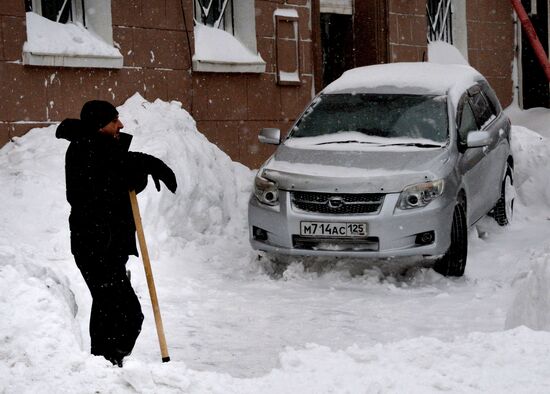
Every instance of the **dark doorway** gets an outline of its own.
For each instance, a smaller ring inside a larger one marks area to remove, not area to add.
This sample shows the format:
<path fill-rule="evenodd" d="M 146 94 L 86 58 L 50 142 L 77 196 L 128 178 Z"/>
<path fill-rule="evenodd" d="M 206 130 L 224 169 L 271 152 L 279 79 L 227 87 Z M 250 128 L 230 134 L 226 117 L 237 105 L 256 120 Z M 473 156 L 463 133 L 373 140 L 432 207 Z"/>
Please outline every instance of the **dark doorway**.
<path fill-rule="evenodd" d="M 327 85 L 342 75 L 343 72 L 354 67 L 353 32 L 353 20 L 351 15 L 328 13 L 321 13 L 321 25 L 322 65 L 323 87 Z"/>
<path fill-rule="evenodd" d="M 542 67 L 538 61 L 531 45 L 526 35 L 522 32 L 521 48 L 522 80 L 522 91 L 523 109 L 527 109 L 535 107 L 550 107 L 549 92 L 549 82 Z M 540 41 L 547 54 L 548 52 L 548 9 L 547 0 L 522 0 L 522 3 L 525 8 L 534 27 Z M 531 3 L 536 1 L 536 5 Z M 532 12 L 536 9 L 536 13 Z"/>

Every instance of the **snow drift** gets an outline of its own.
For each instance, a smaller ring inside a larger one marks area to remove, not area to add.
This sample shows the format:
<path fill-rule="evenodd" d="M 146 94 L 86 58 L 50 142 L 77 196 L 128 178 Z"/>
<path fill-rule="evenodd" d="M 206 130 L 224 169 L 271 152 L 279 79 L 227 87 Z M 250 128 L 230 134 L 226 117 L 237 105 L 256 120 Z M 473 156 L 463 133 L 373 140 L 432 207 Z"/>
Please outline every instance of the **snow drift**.
<path fill-rule="evenodd" d="M 224 393 L 417 392 L 544 392 L 550 383 L 545 366 L 550 360 L 550 334 L 522 327 L 507 331 L 467 334 L 448 341 L 426 337 L 333 350 L 325 346 L 309 344 L 300 349 L 287 348 L 280 356 L 280 367 L 260 377 L 244 379 L 217 372 L 201 372 L 189 369 L 182 360 L 161 364 L 159 359 L 144 360 L 131 356 L 122 370 L 88 353 L 87 320 L 90 298 L 70 255 L 67 219 L 69 208 L 64 196 L 63 159 L 67 143 L 55 139 L 53 126 L 33 131 L 0 149 L 0 179 L 4 193 L 0 213 L 0 372 L 0 391 L 5 393 L 68 392 Z M 190 281 L 197 283 L 208 274 L 208 265 L 228 276 L 262 275 L 247 245 L 246 209 L 253 173 L 245 167 L 234 162 L 198 132 L 194 121 L 178 102 L 148 102 L 136 94 L 118 109 L 126 131 L 135 136 L 131 149 L 157 155 L 175 170 L 179 187 L 176 195 L 166 192 L 159 193 L 150 185 L 139 197 L 151 258 L 163 263 L 155 266 L 168 278 L 182 264 L 175 256 L 185 255 L 188 269 L 197 271 L 196 279 L 177 278 L 177 291 L 192 294 L 200 285 L 190 288 Z M 527 129 L 514 127 L 514 151 L 516 158 L 516 185 L 523 214 L 528 215 L 530 208 L 548 211 L 548 188 L 547 175 L 550 171 L 550 144 L 539 135 Z M 548 329 L 548 323 L 532 316 L 546 312 L 549 304 L 547 260 L 542 253 L 532 273 L 519 277 L 519 287 L 526 286 L 509 312 L 509 327 L 536 321 L 537 329 Z M 137 278 L 137 293 L 145 294 L 144 281 Z M 145 330 L 138 342 L 155 336 Z M 533 278 L 544 278 L 545 284 L 532 284 Z M 265 276 L 261 286 L 273 286 Z M 531 312 L 522 315 L 516 312 L 530 308 Z M 188 307 L 187 317 L 193 317 Z"/>

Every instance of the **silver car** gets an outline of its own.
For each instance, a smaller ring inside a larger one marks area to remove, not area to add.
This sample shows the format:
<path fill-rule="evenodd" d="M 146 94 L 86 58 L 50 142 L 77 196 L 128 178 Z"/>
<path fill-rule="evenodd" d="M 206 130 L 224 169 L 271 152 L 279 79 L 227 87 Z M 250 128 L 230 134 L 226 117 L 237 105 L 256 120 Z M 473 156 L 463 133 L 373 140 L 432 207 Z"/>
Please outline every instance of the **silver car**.
<path fill-rule="evenodd" d="M 255 179 L 254 192 L 249 201 L 249 219 L 250 241 L 253 248 L 274 256 L 324 256 L 370 258 L 413 256 L 432 257 L 435 271 L 448 276 L 462 276 L 467 263 L 467 229 L 488 213 L 501 225 L 507 225 L 512 217 L 514 197 L 513 174 L 514 163 L 510 147 L 511 125 L 494 92 L 482 75 L 469 66 L 425 63 L 395 63 L 351 69 L 322 91 L 301 115 L 282 143 L 279 129 L 263 129 L 258 136 L 261 142 L 280 145 L 275 153 L 260 168 Z"/>

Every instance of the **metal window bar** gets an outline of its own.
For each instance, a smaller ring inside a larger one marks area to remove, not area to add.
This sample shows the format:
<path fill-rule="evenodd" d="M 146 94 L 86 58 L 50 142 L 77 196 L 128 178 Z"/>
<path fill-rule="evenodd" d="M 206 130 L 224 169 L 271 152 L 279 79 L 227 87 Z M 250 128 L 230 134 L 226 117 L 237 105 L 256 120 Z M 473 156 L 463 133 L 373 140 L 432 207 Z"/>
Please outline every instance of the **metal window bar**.
<path fill-rule="evenodd" d="M 73 21 L 73 7 L 72 0 L 37 0 L 31 3 L 32 11 L 39 13 L 44 17 L 58 23 L 65 23 Z M 34 8 L 36 5 L 36 11 Z"/>
<path fill-rule="evenodd" d="M 428 26 L 428 41 L 442 41 L 453 44 L 452 29 L 452 0 L 428 0 L 426 6 Z"/>
<path fill-rule="evenodd" d="M 234 33 L 233 0 L 195 0 L 194 15 L 195 22 L 198 22 L 213 27 L 227 31 L 232 34 Z"/>

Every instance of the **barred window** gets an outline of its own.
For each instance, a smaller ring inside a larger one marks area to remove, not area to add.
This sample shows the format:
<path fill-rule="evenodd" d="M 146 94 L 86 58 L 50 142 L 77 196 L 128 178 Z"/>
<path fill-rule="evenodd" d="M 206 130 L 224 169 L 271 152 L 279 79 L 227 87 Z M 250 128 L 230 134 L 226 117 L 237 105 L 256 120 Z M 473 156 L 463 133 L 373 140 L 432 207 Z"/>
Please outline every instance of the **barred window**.
<path fill-rule="evenodd" d="M 452 26 L 452 0 L 428 0 L 426 4 L 428 27 L 428 41 L 443 41 L 453 45 Z"/>
<path fill-rule="evenodd" d="M 257 51 L 255 22 L 256 16 L 255 0 L 193 0 L 193 4 L 195 52 L 192 58 L 194 71 L 212 72 L 261 73 L 265 71 L 266 63 Z"/>
<path fill-rule="evenodd" d="M 85 25 L 85 16 L 83 11 L 78 19 L 75 14 L 77 7 L 76 0 L 25 0 L 26 12 L 32 11 L 48 19 L 58 23 L 79 22 Z M 79 0 L 83 3 L 79 9 L 84 10 L 84 0 Z"/>
<path fill-rule="evenodd" d="M 221 29 L 233 34 L 234 34 L 234 17 L 233 0 L 195 0 L 194 14 L 195 20 L 205 25 Z"/>
<path fill-rule="evenodd" d="M 24 0 L 26 15 L 27 40 L 23 47 L 23 64 L 37 66 L 104 68 L 123 68 L 123 58 L 119 50 L 113 46 L 111 0 Z M 79 45 L 88 40 L 94 41 L 94 45 Z M 74 35 L 78 35 L 78 40 L 66 38 Z M 35 28 L 40 25 L 40 29 Z"/>

